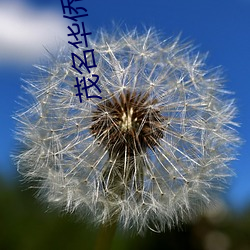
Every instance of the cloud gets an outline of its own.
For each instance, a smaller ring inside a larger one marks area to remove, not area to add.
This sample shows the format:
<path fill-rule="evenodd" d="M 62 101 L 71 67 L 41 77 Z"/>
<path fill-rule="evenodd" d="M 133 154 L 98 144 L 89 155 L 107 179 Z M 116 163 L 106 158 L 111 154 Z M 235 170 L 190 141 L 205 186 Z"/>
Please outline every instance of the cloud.
<path fill-rule="evenodd" d="M 63 13 L 46 10 L 40 11 L 32 8 L 17 1 L 12 1 L 12 3 L 0 3 L 0 63 L 7 62 L 26 62 L 38 59 L 45 51 L 44 46 L 52 49 L 56 46 L 63 40 L 67 41 L 67 23 L 63 17 Z"/>

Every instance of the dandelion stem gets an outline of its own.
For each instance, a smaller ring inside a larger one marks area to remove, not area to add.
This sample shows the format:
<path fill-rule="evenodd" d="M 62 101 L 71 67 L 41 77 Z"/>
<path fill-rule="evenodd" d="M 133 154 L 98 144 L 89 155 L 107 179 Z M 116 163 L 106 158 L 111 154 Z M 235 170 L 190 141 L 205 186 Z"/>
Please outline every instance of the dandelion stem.
<path fill-rule="evenodd" d="M 100 226 L 99 231 L 97 235 L 96 244 L 94 250 L 110 250 L 111 248 L 113 239 L 116 231 L 117 224 L 118 223 L 114 222 L 111 224 L 104 224 Z"/>

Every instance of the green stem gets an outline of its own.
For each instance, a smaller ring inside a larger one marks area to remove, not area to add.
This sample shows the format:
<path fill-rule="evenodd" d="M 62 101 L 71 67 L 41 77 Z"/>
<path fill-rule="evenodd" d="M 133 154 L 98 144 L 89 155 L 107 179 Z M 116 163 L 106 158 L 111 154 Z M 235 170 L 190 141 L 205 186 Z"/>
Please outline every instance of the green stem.
<path fill-rule="evenodd" d="M 95 246 L 94 250 L 110 250 L 112 245 L 112 243 L 116 230 L 117 223 L 113 222 L 115 223 L 110 224 L 112 225 L 108 224 L 109 225 L 105 224 L 100 226 L 99 231 L 97 235 L 96 245 Z"/>

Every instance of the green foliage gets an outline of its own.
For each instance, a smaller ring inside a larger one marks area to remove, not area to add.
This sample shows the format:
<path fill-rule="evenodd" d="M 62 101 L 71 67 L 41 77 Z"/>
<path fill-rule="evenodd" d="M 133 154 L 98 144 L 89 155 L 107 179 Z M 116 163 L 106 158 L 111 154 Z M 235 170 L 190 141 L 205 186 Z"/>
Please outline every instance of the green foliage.
<path fill-rule="evenodd" d="M 78 221 L 71 215 L 67 215 L 59 216 L 57 212 L 46 211 L 46 208 L 34 198 L 34 192 L 28 189 L 23 185 L 7 185 L 0 181 L 0 250 L 54 250 L 58 249 L 67 250 L 81 249 L 88 250 L 94 249 L 95 242 L 97 233 L 97 229 Z M 181 228 L 175 229 L 159 234 L 148 231 L 144 236 L 135 236 L 122 233 L 118 230 L 113 241 L 111 250 L 141 250 L 139 249 L 148 250 L 154 249 L 189 250 L 246 250 L 250 249 L 250 210 L 246 210 L 243 214 L 229 214 L 219 220 L 212 220 L 207 217 L 201 218 L 193 224 L 185 225 Z"/>
<path fill-rule="evenodd" d="M 0 249 L 13 250 L 27 250 L 72 249 L 91 249 L 90 246 L 93 245 L 95 233 L 92 229 L 92 232 L 83 224 L 68 216 L 58 216 L 58 214 L 53 212 L 44 212 L 45 210 L 37 200 L 33 197 L 32 192 L 27 190 L 21 191 L 15 187 L 16 188 L 8 188 L 5 186 L 1 185 L 0 200 L 0 219 L 1 223 L 0 232 Z"/>

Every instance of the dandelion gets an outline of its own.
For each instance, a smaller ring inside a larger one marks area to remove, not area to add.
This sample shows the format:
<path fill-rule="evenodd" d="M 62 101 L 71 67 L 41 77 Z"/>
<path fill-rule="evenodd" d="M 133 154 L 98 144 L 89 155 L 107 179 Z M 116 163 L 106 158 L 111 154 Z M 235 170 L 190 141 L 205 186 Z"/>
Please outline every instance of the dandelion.
<path fill-rule="evenodd" d="M 121 228 L 128 229 L 133 228 L 139 233 L 148 228 L 158 231 L 163 231 L 165 227 L 171 227 L 191 219 L 213 203 L 217 192 L 223 190 L 233 173 L 227 164 L 234 159 L 236 145 L 239 140 L 234 127 L 238 125 L 233 121 L 236 111 L 233 101 L 227 91 L 223 90 L 222 79 L 218 70 L 206 70 L 204 63 L 205 57 L 196 52 L 191 43 L 181 43 L 178 38 L 161 41 L 159 34 L 150 28 L 142 35 L 135 30 L 110 34 L 102 30 L 97 39 L 90 41 L 90 47 L 94 48 L 97 67 L 91 70 L 91 74 L 100 75 L 98 85 L 102 94 L 95 88 L 89 88 L 90 95 L 100 95 L 102 99 L 86 98 L 80 103 L 76 95 L 75 78 L 80 74 L 73 69 L 69 50 L 61 49 L 57 57 L 51 56 L 50 63 L 45 66 L 37 66 L 41 73 L 35 80 L 27 80 L 25 89 L 32 98 L 26 107 L 15 115 L 19 125 L 17 135 L 24 149 L 16 158 L 18 170 L 28 180 L 35 181 L 39 196 L 53 206 L 70 213 L 76 212 L 81 216 L 91 218 L 95 223 L 100 224 L 117 222 Z M 90 74 L 82 68 L 86 77 Z M 75 55 L 80 52 L 74 49 Z"/>

